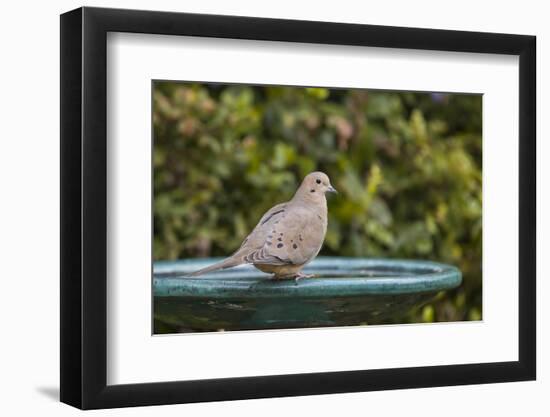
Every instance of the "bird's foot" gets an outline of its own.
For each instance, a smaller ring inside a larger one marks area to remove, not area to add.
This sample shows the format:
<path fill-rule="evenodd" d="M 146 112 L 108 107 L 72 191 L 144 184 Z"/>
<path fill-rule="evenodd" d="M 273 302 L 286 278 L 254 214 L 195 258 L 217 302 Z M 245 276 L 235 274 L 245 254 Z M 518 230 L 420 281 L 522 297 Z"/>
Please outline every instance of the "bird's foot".
<path fill-rule="evenodd" d="M 305 278 L 311 278 L 315 276 L 314 274 L 305 274 L 300 272 L 300 273 L 281 275 L 274 274 L 270 275 L 269 279 L 273 281 L 286 280 L 293 280 L 297 283 L 300 279 Z"/>
<path fill-rule="evenodd" d="M 306 274 L 299 272 L 301 273 L 297 273 L 294 277 L 294 278 L 296 285 L 300 279 L 306 278 L 310 278 L 314 277 L 314 274 Z"/>

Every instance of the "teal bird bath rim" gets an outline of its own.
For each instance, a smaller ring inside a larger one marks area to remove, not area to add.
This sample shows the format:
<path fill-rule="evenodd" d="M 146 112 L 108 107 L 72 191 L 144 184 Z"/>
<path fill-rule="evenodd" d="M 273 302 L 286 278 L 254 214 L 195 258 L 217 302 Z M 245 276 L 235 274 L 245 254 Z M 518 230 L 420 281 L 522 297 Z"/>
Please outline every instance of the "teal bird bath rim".
<path fill-rule="evenodd" d="M 426 303 L 439 292 L 459 287 L 462 280 L 461 272 L 454 266 L 428 261 L 332 257 L 319 257 L 304 268 L 303 272 L 315 276 L 298 280 L 276 280 L 249 265 L 214 272 L 197 277 L 186 277 L 189 273 L 218 261 L 218 258 L 155 262 L 153 267 L 154 277 L 153 281 L 155 333 L 177 333 L 181 332 L 343 326 L 380 323 L 397 319 L 413 309 Z"/>

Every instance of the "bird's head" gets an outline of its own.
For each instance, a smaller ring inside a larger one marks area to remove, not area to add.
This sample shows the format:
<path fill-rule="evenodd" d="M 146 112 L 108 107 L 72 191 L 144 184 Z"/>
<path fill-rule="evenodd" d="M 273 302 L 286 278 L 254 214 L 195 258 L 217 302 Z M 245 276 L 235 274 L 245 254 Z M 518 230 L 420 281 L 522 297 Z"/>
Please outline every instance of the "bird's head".
<path fill-rule="evenodd" d="M 323 198 L 324 200 L 325 193 L 337 193 L 336 189 L 331 185 L 329 177 L 325 173 L 321 172 L 312 172 L 305 177 L 302 182 L 298 190 L 297 194 L 304 198 L 309 199 L 315 200 Z"/>

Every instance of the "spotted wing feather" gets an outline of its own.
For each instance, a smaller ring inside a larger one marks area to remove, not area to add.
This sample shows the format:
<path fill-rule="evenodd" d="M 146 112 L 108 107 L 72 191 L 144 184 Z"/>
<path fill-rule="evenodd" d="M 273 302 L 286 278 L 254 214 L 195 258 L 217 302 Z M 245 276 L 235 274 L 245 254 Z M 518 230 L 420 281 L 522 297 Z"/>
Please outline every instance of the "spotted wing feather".
<path fill-rule="evenodd" d="M 317 255 L 323 242 L 326 229 L 326 222 L 310 210 L 299 206 L 287 206 L 283 209 L 275 207 L 263 217 L 256 228 L 251 234 L 248 241 L 242 249 L 247 249 L 244 259 L 246 263 L 273 265 L 302 265 L 308 262 Z"/>

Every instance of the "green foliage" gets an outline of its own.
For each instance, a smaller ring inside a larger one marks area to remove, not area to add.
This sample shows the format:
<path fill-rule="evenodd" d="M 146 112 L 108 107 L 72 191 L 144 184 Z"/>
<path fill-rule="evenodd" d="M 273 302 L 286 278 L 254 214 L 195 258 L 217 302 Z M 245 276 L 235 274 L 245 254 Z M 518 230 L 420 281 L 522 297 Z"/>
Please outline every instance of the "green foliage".
<path fill-rule="evenodd" d="M 154 258 L 163 259 L 226 255 L 233 252 L 267 209 L 290 198 L 304 175 L 315 169 L 327 172 L 340 194 L 329 199 L 329 226 L 322 255 L 431 259 L 457 265 L 464 273 L 464 283 L 459 289 L 442 294 L 430 304 L 411 314 L 409 322 L 481 319 L 482 180 L 481 95 L 388 92 L 382 91 L 202 84 L 156 82 L 153 95 L 154 153 Z"/>

